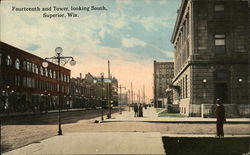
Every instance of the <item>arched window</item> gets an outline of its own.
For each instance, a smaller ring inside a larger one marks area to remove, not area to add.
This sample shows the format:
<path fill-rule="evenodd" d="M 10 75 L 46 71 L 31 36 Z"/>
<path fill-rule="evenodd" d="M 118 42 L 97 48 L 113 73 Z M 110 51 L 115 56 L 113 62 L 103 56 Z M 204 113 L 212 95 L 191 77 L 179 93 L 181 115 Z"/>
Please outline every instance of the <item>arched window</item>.
<path fill-rule="evenodd" d="M 41 65 L 40 70 L 40 74 L 43 75 L 43 67 Z"/>
<path fill-rule="evenodd" d="M 6 61 L 7 66 L 11 66 L 12 65 L 12 61 L 10 56 L 8 54 Z"/>
<path fill-rule="evenodd" d="M 17 58 L 15 62 L 15 67 L 18 71 L 20 68 L 20 62 L 18 58 Z"/>

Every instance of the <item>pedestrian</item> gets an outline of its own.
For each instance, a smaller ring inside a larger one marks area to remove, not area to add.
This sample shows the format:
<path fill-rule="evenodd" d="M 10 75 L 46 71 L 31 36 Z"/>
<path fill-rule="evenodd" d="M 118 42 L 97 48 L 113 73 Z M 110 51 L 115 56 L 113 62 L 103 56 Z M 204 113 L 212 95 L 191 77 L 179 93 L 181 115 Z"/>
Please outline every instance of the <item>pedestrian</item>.
<path fill-rule="evenodd" d="M 134 105 L 134 117 L 137 117 L 138 115 L 138 107 L 136 103 Z"/>
<path fill-rule="evenodd" d="M 143 117 L 143 109 L 142 104 L 140 104 L 139 109 L 139 117 Z"/>
<path fill-rule="evenodd" d="M 217 109 L 216 107 L 216 111 L 217 125 L 216 123 L 217 135 L 219 137 L 224 137 L 223 125 L 226 120 L 225 113 L 225 109 L 220 99 L 216 99 Z"/>

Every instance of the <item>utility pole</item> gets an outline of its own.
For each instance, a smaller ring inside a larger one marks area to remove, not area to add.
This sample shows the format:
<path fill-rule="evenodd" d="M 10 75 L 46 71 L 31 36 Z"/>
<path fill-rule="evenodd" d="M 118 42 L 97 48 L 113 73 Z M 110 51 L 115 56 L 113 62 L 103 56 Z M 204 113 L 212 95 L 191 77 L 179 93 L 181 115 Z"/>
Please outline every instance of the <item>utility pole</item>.
<path fill-rule="evenodd" d="M 134 91 L 133 97 L 135 100 L 135 102 L 137 102 L 136 97 L 136 95 Z"/>
<path fill-rule="evenodd" d="M 130 90 L 128 90 L 128 99 L 129 111 L 130 113 L 130 105 L 131 107 L 130 100 Z"/>
<path fill-rule="evenodd" d="M 108 83 L 108 109 L 109 107 L 108 111 L 109 110 L 107 118 L 110 119 L 111 117 L 111 100 L 110 102 L 111 98 L 111 88 L 110 87 L 111 83 Z M 108 59 L 108 77 L 111 82 L 110 69 L 110 62 Z"/>
<path fill-rule="evenodd" d="M 140 105 L 140 90 L 138 90 L 138 101 Z"/>
<path fill-rule="evenodd" d="M 143 102 L 145 105 L 145 85 L 143 85 Z"/>
<path fill-rule="evenodd" d="M 134 103 L 133 98 L 133 92 L 132 81 L 131 84 L 131 102 L 133 106 L 133 101 Z"/>

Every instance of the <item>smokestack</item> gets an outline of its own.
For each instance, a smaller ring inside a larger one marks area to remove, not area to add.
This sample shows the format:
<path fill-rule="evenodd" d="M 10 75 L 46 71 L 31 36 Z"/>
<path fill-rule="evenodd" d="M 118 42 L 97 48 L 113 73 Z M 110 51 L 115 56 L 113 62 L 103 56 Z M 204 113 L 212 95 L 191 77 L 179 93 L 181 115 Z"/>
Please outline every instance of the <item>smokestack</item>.
<path fill-rule="evenodd" d="M 82 80 L 82 73 L 80 73 L 80 80 Z"/>

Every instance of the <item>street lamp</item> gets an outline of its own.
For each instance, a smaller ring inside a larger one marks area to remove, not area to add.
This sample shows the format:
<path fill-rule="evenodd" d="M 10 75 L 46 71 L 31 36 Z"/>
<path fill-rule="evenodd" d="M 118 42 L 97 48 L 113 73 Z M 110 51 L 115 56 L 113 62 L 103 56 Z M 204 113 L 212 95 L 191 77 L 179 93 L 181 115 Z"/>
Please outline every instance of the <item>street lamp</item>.
<path fill-rule="evenodd" d="M 61 124 L 61 119 L 60 115 L 61 109 L 61 87 L 60 87 L 61 85 L 60 80 L 61 82 L 60 77 L 60 68 L 61 62 L 64 66 L 70 59 L 70 63 L 72 66 L 76 64 L 76 61 L 72 58 L 74 57 L 68 57 L 62 56 L 63 49 L 60 47 L 59 47 L 55 48 L 55 50 L 56 56 L 50 57 L 46 57 L 44 63 L 43 61 L 42 66 L 46 68 L 48 67 L 48 63 L 47 60 L 56 60 L 58 65 L 58 87 L 59 85 L 58 98 L 59 103 L 58 110 L 58 135 L 62 135 Z"/>
<path fill-rule="evenodd" d="M 239 78 L 238 81 L 240 84 L 243 82 L 243 79 Z"/>
<path fill-rule="evenodd" d="M 203 79 L 202 83 L 203 81 L 203 88 L 204 86 L 203 93 L 203 97 L 205 100 L 206 96 L 206 87 L 207 79 Z"/>
<path fill-rule="evenodd" d="M 122 87 L 121 85 L 119 86 L 120 92 L 120 109 L 119 110 L 121 115 L 122 113 L 121 106 L 122 102 L 121 93 L 122 93 L 121 89 L 124 88 L 126 91 L 126 87 Z"/>
<path fill-rule="evenodd" d="M 207 79 L 203 79 L 203 83 L 204 87 L 205 88 L 207 81 Z"/>
<path fill-rule="evenodd" d="M 102 110 L 101 111 L 102 115 L 101 113 L 101 120 L 103 121 L 104 120 L 103 115 L 103 106 L 104 98 L 103 100 L 104 96 L 103 94 L 104 94 L 103 90 L 104 92 L 104 83 L 103 85 L 104 81 L 104 73 L 101 73 L 101 80 L 102 84 L 101 95 L 101 99 L 102 97 L 101 102 Z"/>
<path fill-rule="evenodd" d="M 244 79 L 239 78 L 238 80 L 239 86 L 238 93 L 239 97 L 239 101 L 241 98 L 240 91 L 243 80 Z"/>

